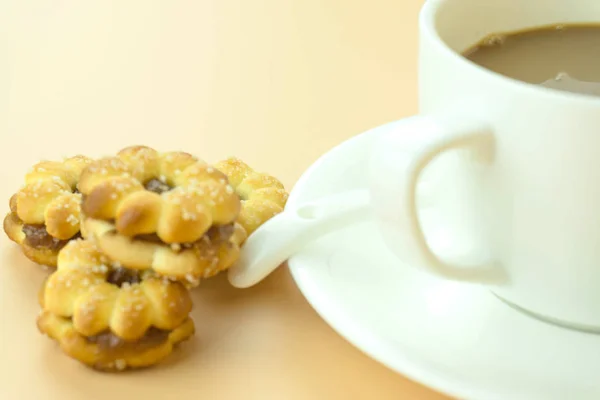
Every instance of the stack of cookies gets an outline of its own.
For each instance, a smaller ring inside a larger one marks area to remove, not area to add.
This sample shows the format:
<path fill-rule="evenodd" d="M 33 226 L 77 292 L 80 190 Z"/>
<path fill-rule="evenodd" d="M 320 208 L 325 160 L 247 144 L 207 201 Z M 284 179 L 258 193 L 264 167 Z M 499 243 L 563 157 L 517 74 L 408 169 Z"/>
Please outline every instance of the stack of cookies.
<path fill-rule="evenodd" d="M 94 160 L 80 155 L 60 162 L 40 162 L 26 175 L 25 185 L 10 201 L 11 212 L 4 219 L 4 229 L 8 236 L 21 246 L 24 254 L 34 262 L 58 268 L 44 283 L 39 297 L 42 310 L 38 319 L 39 330 L 57 341 L 66 354 L 96 369 L 113 371 L 150 366 L 159 362 L 171 353 L 175 345 L 193 335 L 195 329 L 190 314 L 192 306 L 189 290 L 199 285 L 200 281 L 229 268 L 238 258 L 240 249 L 248 235 L 273 216 L 282 211 L 288 197 L 283 185 L 274 177 L 256 172 L 238 159 L 229 159 L 212 166 L 185 152 L 160 153 L 150 147 L 136 146 L 123 149 L 116 156 Z"/>

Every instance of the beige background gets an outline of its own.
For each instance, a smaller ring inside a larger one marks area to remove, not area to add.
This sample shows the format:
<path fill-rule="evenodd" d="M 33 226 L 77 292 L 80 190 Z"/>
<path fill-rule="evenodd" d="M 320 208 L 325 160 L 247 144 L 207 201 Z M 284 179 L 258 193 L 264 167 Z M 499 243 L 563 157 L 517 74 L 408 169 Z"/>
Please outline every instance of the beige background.
<path fill-rule="evenodd" d="M 212 161 L 228 155 L 238 155 L 257 168 L 277 174 L 289 188 L 311 162 L 334 145 L 369 128 L 416 112 L 416 72 L 417 12 L 423 0 L 226 0 L 130 1 L 29 0 L 0 3 L 0 196 L 6 200 L 18 186 L 27 167 L 42 157 L 52 158 L 76 153 L 105 154 L 134 143 L 148 144 L 163 149 L 184 149 Z M 95 373 L 64 357 L 54 344 L 37 333 L 34 322 L 37 312 L 36 291 L 47 272 L 28 262 L 3 235 L 0 241 L 0 305 L 3 309 L 0 330 L 0 399 L 161 399 L 168 395 L 178 398 L 265 399 L 436 399 L 443 397 L 386 369 L 343 340 L 317 316 L 302 297 L 284 267 L 256 288 L 234 291 L 222 276 L 206 283 L 195 292 L 195 311 L 198 333 L 165 367 L 117 376 Z"/>

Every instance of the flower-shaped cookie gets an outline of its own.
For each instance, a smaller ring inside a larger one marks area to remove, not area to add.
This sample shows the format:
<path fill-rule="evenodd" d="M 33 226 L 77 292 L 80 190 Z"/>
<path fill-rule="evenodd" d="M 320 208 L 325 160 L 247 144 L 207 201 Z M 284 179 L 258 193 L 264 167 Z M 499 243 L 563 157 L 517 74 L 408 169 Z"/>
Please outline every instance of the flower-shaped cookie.
<path fill-rule="evenodd" d="M 231 158 L 215 164 L 216 168 L 225 174 L 236 192 L 240 197 L 242 201 L 242 208 L 238 221 L 245 229 L 249 235 L 260 226 L 277 214 L 283 211 L 288 198 L 288 193 L 286 192 L 282 183 L 274 177 L 267 174 L 257 172 L 240 160 L 235 158 Z"/>
<path fill-rule="evenodd" d="M 79 239 L 69 242 L 59 253 L 57 271 L 46 280 L 40 294 L 40 302 L 43 310 L 38 319 L 38 328 L 60 343 L 61 347 L 67 354 L 92 367 L 104 370 L 118 370 L 148 366 L 158 362 L 171 353 L 174 345 L 192 335 L 195 327 L 189 316 L 192 304 L 188 291 L 182 284 L 158 277 L 149 271 L 142 273 L 108 265 L 108 261 L 91 242 Z"/>
<path fill-rule="evenodd" d="M 197 284 L 200 278 L 210 276 L 230 266 L 237 258 L 241 241 L 245 240 L 246 235 L 241 226 L 235 224 L 241 208 L 240 199 L 228 182 L 227 175 L 186 153 L 179 152 L 160 153 L 148 147 L 136 146 L 121 150 L 116 157 L 99 160 L 91 165 L 81 174 L 80 189 L 84 196 L 82 207 L 85 219 L 84 235 L 94 240 L 105 255 L 127 267 L 141 270 L 150 269 L 160 274 L 179 280 L 186 280 L 193 285 Z"/>
<path fill-rule="evenodd" d="M 25 186 L 9 199 L 11 212 L 4 218 L 4 229 L 11 240 L 21 245 L 24 254 L 34 262 L 51 266 L 56 266 L 56 260 L 59 250 L 71 239 L 79 236 L 80 228 L 80 210 L 81 196 L 78 192 L 78 183 L 82 170 L 93 161 L 83 156 L 76 156 L 59 162 L 55 161 L 44 161 L 35 165 L 25 177 Z"/>
<path fill-rule="evenodd" d="M 86 216 L 95 219 L 114 220 L 117 231 L 121 234 L 128 236 L 147 234 L 155 234 L 165 243 L 178 243 L 193 242 L 200 239 L 212 225 L 227 225 L 236 220 L 240 210 L 240 201 L 229 184 L 225 175 L 203 162 L 186 153 L 179 152 L 167 153 L 160 153 L 148 147 L 138 146 L 125 149 L 119 152 L 117 157 L 99 160 L 84 170 L 81 177 L 80 190 L 84 194 L 83 209 Z"/>

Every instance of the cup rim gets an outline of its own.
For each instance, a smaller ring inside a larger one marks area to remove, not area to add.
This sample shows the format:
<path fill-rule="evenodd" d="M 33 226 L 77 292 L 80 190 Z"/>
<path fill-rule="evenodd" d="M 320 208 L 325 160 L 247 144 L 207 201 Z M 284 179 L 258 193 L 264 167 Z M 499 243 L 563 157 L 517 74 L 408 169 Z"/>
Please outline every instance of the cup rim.
<path fill-rule="evenodd" d="M 564 102 L 573 102 L 584 103 L 588 105 L 600 105 L 600 97 L 581 93 L 564 91 L 524 82 L 498 73 L 485 68 L 469 60 L 448 46 L 437 30 L 435 21 L 441 5 L 448 0 L 425 0 L 419 16 L 419 23 L 421 30 L 421 34 L 441 52 L 462 68 L 470 69 L 472 72 L 492 81 L 496 84 L 502 84 L 515 91 L 524 91 L 523 95 L 542 96 L 547 99 Z"/>

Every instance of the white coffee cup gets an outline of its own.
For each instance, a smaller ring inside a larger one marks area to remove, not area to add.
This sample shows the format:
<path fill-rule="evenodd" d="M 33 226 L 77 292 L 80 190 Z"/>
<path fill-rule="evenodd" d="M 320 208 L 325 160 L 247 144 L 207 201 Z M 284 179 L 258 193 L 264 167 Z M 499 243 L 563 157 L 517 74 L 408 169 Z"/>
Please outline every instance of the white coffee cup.
<path fill-rule="evenodd" d="M 376 144 L 371 163 L 372 199 L 386 244 L 401 260 L 447 278 L 488 285 L 502 299 L 544 318 L 576 328 L 600 330 L 600 98 L 559 91 L 517 81 L 486 70 L 459 55 L 487 35 L 549 25 L 600 21 L 600 2 L 592 0 L 428 0 L 420 15 L 420 55 L 419 78 L 420 115 L 407 119 L 400 127 Z M 455 262 L 444 259 L 432 249 L 417 212 L 416 190 L 426 166 L 453 194 L 449 210 L 469 225 L 473 250 Z M 443 153 L 452 154 L 445 159 L 435 160 Z"/>

